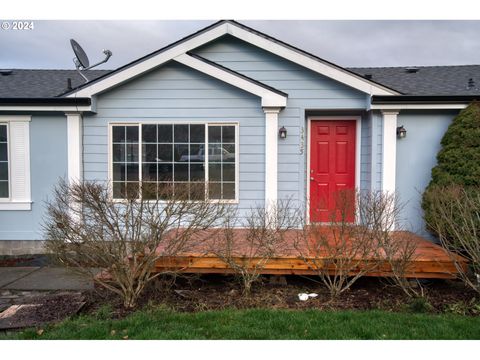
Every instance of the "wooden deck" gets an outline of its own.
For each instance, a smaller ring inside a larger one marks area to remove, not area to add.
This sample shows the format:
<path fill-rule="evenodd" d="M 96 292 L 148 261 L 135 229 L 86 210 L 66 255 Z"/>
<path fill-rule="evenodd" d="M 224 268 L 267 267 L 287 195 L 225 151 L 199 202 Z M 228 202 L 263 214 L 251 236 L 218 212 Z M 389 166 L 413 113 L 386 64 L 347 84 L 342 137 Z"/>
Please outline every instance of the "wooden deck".
<path fill-rule="evenodd" d="M 218 246 L 218 231 L 210 230 L 197 232 L 193 237 L 191 246 L 187 246 L 188 250 L 182 252 L 174 256 L 164 256 L 156 262 L 155 271 L 176 270 L 186 273 L 230 274 L 235 272 L 212 250 L 212 246 Z M 457 270 L 448 253 L 441 247 L 417 235 L 406 232 L 398 232 L 394 235 L 416 243 L 415 253 L 404 277 L 408 278 L 443 279 L 451 279 L 456 277 Z M 314 275 L 318 274 L 317 270 L 307 263 L 300 254 L 298 243 L 298 231 L 292 230 L 287 233 L 282 248 L 276 250 L 276 256 L 268 260 L 260 272 L 264 274 L 277 275 Z M 242 263 L 246 258 L 250 259 L 249 264 L 253 264 L 257 261 L 261 261 L 260 257 L 251 256 L 253 250 L 246 245 L 246 229 L 235 229 L 234 233 L 236 245 L 232 252 L 233 256 L 238 263 Z M 367 272 L 366 276 L 387 277 L 392 275 L 391 267 L 379 251 L 374 255 L 363 257 L 361 263 L 369 269 L 375 264 L 375 270 Z M 300 252 L 308 259 L 317 259 L 316 264 L 321 256 L 307 253 L 305 249 Z M 465 259 L 458 257 L 462 262 L 466 263 Z M 332 231 L 326 227 L 325 232 Z M 163 252 L 161 248 L 156 251 Z"/>

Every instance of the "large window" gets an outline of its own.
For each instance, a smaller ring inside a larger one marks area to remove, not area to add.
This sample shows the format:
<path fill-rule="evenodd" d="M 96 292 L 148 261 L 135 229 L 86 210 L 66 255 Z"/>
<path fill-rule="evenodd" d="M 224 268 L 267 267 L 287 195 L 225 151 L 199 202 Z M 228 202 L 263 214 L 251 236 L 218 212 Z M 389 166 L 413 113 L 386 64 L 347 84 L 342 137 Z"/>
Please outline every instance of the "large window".
<path fill-rule="evenodd" d="M 7 124 L 0 124 L 0 198 L 9 198 L 9 178 L 8 173 L 9 175 L 8 166 L 8 147 Z"/>
<path fill-rule="evenodd" d="M 190 200 L 210 199 L 219 200 L 236 200 L 236 139 L 237 125 L 227 124 L 136 124 L 134 125 L 112 125 L 112 165 L 113 197 L 119 199 L 132 196 L 137 197 L 141 191 L 141 197 L 148 199 L 161 199 L 187 194 Z"/>

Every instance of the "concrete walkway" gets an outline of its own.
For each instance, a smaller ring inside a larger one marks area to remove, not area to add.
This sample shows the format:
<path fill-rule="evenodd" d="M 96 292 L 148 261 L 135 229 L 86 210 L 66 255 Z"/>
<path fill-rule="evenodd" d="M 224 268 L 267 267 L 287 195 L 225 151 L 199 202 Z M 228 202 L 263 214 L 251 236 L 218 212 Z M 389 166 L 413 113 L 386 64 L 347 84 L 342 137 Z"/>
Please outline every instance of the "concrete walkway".
<path fill-rule="evenodd" d="M 53 290 L 88 290 L 93 289 L 93 281 L 86 277 L 78 274 L 69 269 L 53 267 L 0 267 L 0 290 L 52 291 Z"/>

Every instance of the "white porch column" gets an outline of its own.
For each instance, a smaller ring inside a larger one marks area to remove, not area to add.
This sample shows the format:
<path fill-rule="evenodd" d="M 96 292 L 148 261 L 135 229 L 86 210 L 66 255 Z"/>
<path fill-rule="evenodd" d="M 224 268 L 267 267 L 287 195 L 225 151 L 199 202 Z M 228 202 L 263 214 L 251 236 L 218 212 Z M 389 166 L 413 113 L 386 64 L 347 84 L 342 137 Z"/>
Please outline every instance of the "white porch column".
<path fill-rule="evenodd" d="M 76 181 L 81 181 L 83 177 L 83 170 L 82 166 L 83 160 L 82 121 L 82 117 L 81 113 L 66 113 L 67 121 L 67 136 L 68 170 L 67 177 L 70 184 Z"/>
<path fill-rule="evenodd" d="M 277 189 L 278 185 L 278 115 L 281 109 L 278 107 L 263 107 L 266 122 L 265 125 L 265 206 L 267 211 L 271 210 L 272 207 L 276 205 L 278 197 Z"/>
<path fill-rule="evenodd" d="M 396 163 L 396 147 L 397 135 L 396 137 L 397 119 L 398 111 L 393 111 L 389 110 L 387 111 L 382 111 L 383 119 L 383 151 L 382 162 L 383 166 L 382 177 L 382 189 L 384 192 L 395 193 Z"/>

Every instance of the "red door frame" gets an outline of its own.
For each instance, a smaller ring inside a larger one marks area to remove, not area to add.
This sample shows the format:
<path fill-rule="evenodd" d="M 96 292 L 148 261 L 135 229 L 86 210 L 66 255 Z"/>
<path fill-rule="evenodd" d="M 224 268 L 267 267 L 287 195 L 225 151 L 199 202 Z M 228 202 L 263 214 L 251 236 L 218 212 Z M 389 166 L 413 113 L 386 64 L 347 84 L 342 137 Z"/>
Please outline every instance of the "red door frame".
<path fill-rule="evenodd" d="M 330 222 L 335 208 L 335 198 L 338 199 L 338 194 L 353 196 L 358 179 L 358 162 L 359 141 L 358 136 L 360 120 L 358 117 L 318 117 L 309 119 L 308 166 L 307 182 L 309 199 L 308 210 L 310 222 Z M 353 206 L 347 215 L 347 221 L 355 222 Z M 336 222 L 341 219 L 338 209 L 335 215 Z M 336 190 L 348 190 L 344 192 Z M 351 198 L 352 204 L 354 198 Z"/>

